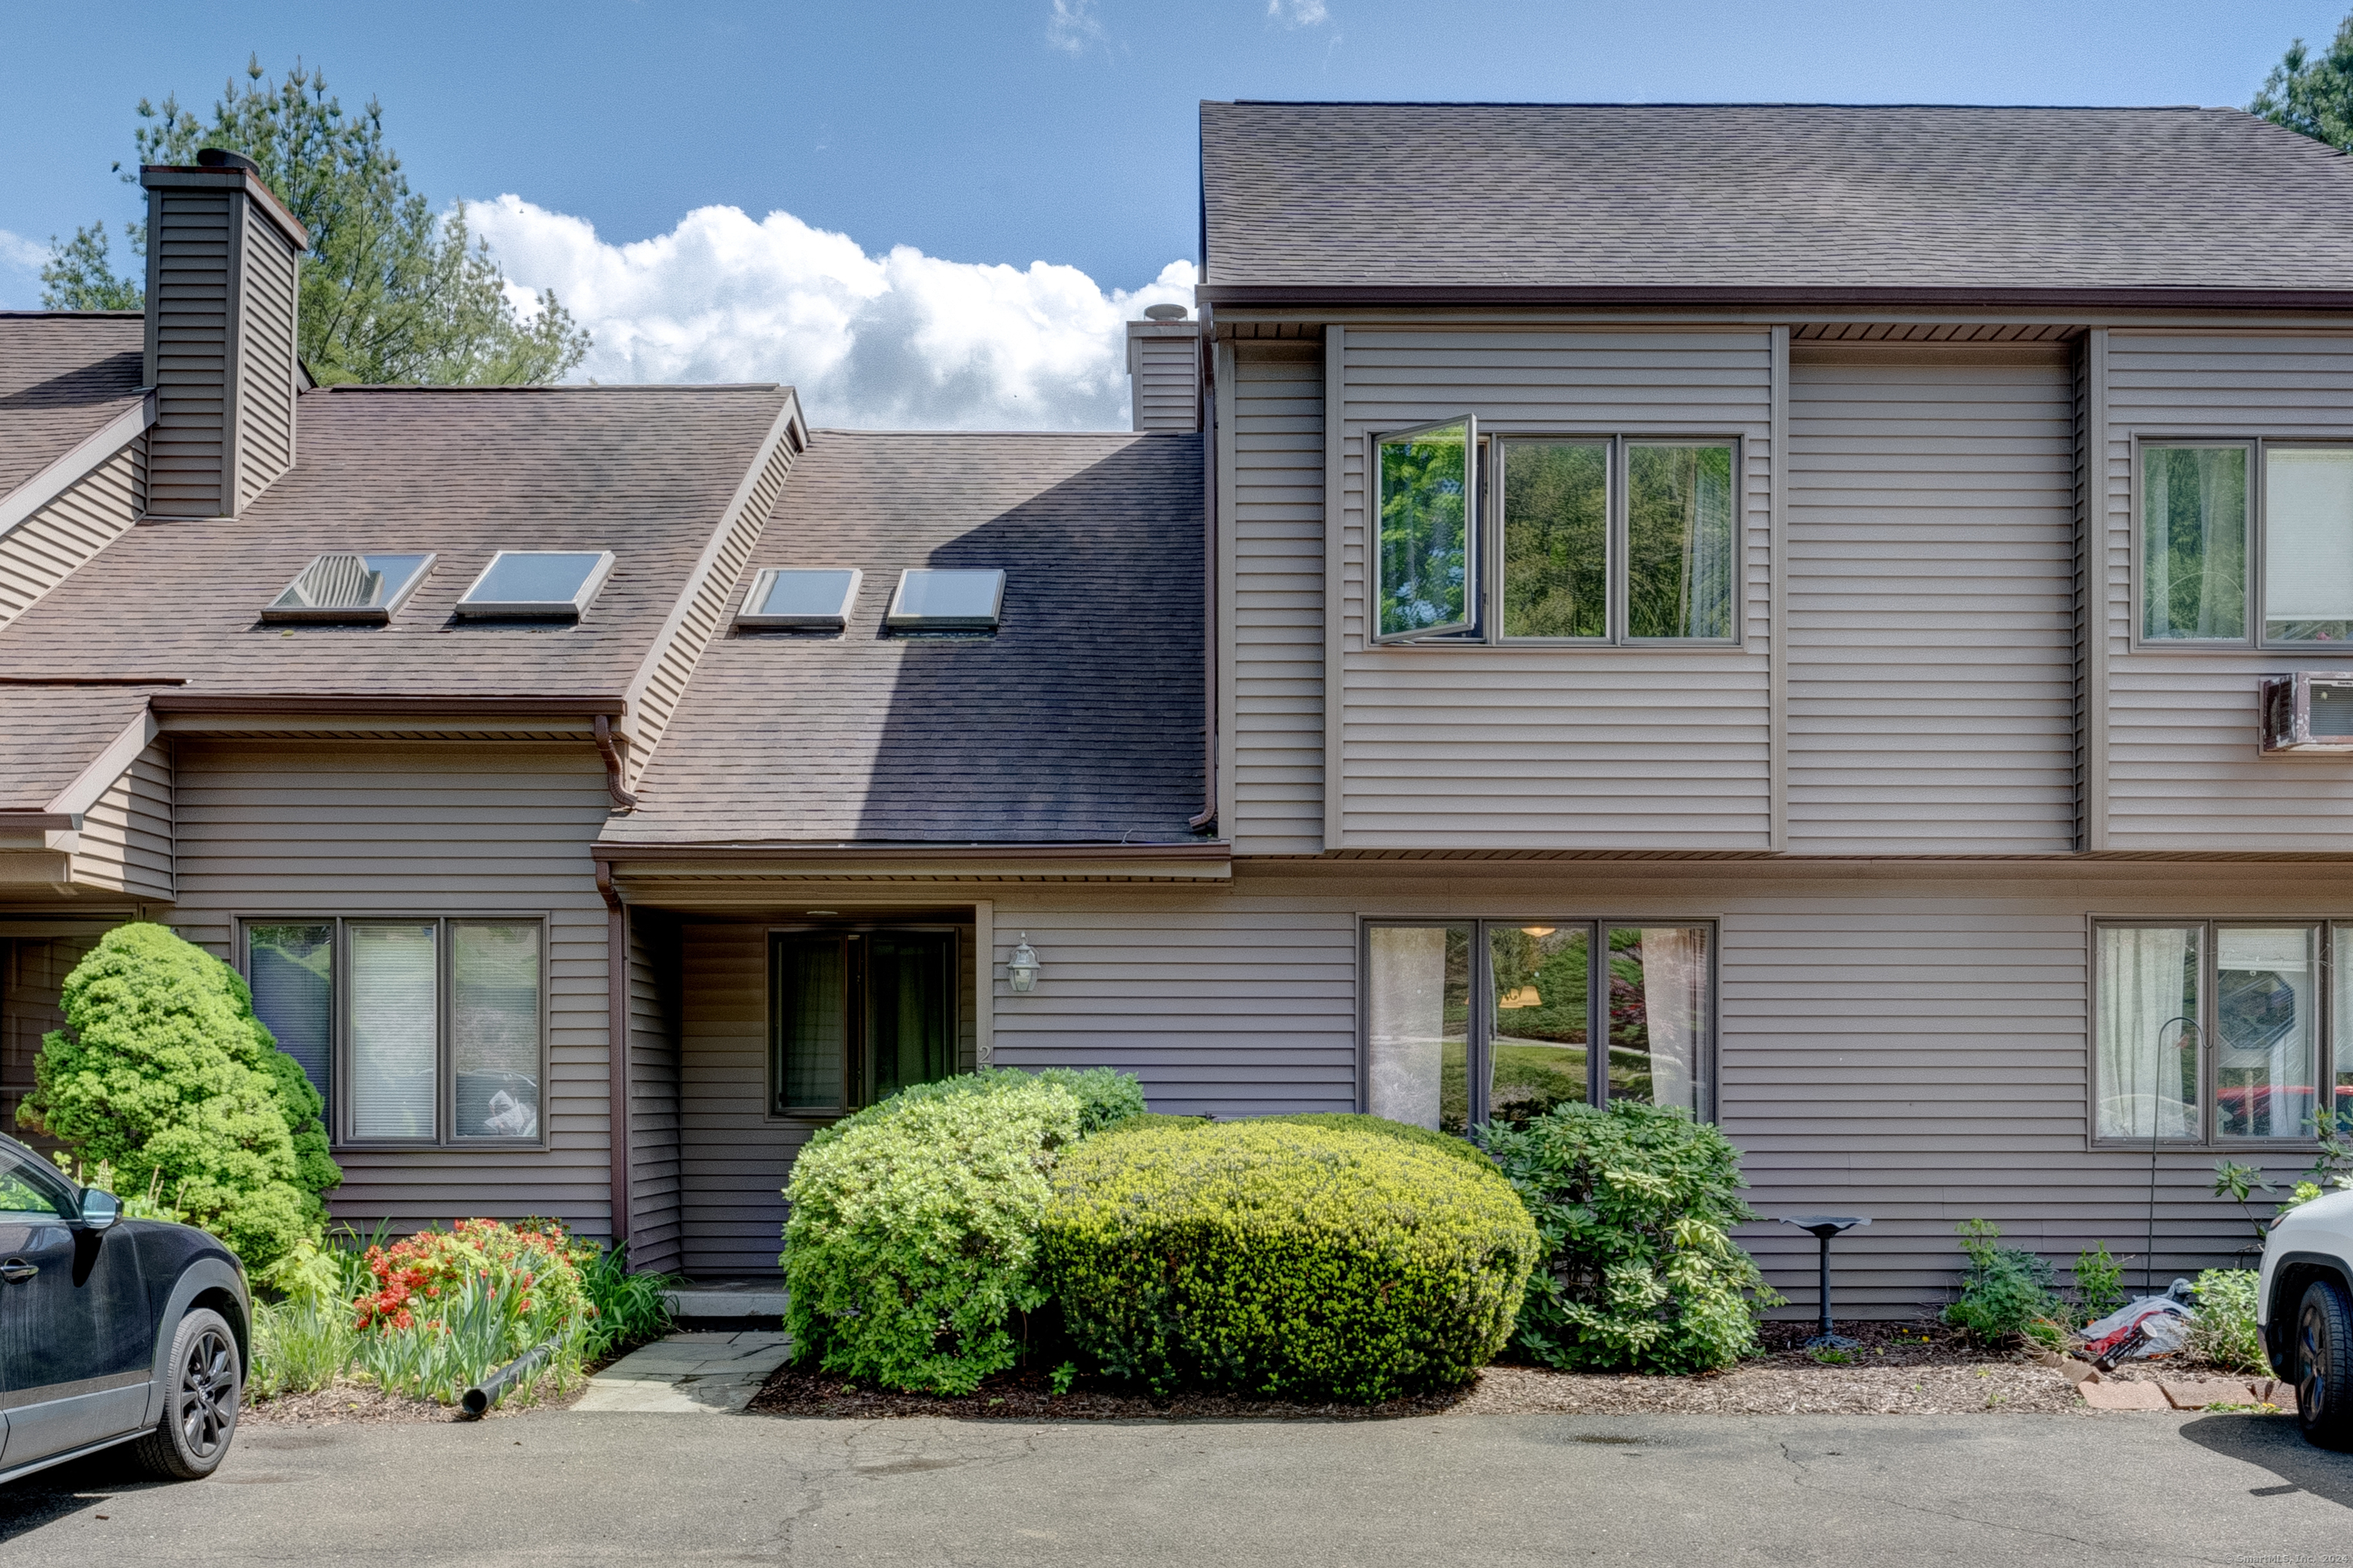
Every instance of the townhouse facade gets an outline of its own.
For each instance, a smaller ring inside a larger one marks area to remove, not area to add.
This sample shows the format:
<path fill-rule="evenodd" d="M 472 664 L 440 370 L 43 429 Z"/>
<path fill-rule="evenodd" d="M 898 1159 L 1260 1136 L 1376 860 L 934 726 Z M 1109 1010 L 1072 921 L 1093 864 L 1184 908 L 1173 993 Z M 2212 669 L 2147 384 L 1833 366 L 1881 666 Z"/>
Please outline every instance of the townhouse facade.
<path fill-rule="evenodd" d="M 235 162 L 146 173 L 155 246 L 145 316 L 0 315 L 0 1097 L 20 1094 L 65 969 L 113 920 L 162 918 L 242 969 L 270 1026 L 325 1089 L 355 1224 L 552 1213 L 701 1279 L 773 1275 L 789 1161 L 810 1130 L 901 1084 L 977 1065 L 1113 1065 L 1139 1074 L 1156 1109 L 1224 1116 L 1356 1108 L 1445 1128 L 1611 1096 L 1683 1106 L 1739 1145 L 1759 1212 L 1871 1214 L 1841 1246 L 1841 1309 L 1909 1316 L 1951 1287 L 1956 1222 L 1980 1216 L 2062 1264 L 2095 1241 L 2170 1272 L 2231 1261 L 2247 1224 L 2209 1189 L 2221 1158 L 2291 1177 L 2352 1081 L 2352 723 L 2353 449 L 2353 173 L 2337 152 L 2234 111 L 1206 103 L 1197 313 L 1130 328 L 1137 429 L 1117 434 L 919 434 L 811 429 L 789 388 L 312 389 L 290 353 L 297 226 Z M 1811 1302 L 1811 1239 L 1765 1223 L 1741 1235 L 1799 1308 Z"/>

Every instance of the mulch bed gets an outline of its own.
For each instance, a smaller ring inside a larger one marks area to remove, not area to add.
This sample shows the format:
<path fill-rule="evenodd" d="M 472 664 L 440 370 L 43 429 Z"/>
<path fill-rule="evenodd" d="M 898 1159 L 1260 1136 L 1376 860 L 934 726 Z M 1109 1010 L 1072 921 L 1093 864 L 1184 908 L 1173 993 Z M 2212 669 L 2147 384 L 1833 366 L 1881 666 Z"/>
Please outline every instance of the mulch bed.
<path fill-rule="evenodd" d="M 315 1426 L 351 1424 L 403 1424 L 449 1423 L 464 1419 L 457 1407 L 389 1393 L 371 1383 L 343 1382 L 321 1391 L 289 1393 L 246 1404 L 239 1411 L 240 1425 Z M 538 1412 L 568 1408 L 586 1392 L 585 1378 L 565 1393 L 556 1393 L 552 1383 L 543 1383 L 537 1398 L 527 1403 L 512 1397 L 492 1407 L 483 1419 L 500 1419 Z"/>
<path fill-rule="evenodd" d="M 1068 1394 L 1053 1394 L 1043 1370 L 1000 1373 L 970 1396 L 944 1397 L 884 1391 L 786 1366 L 753 1400 L 750 1410 L 771 1415 L 842 1418 L 932 1417 L 1020 1421 L 1182 1420 L 1366 1420 L 1411 1416 L 1537 1414 L 1930 1414 L 2033 1413 L 2092 1414 L 2063 1373 L 2021 1352 L 1985 1352 L 1937 1323 L 1840 1322 L 1839 1331 L 1862 1342 L 1844 1361 L 1825 1361 L 1802 1349 L 1813 1324 L 1768 1322 L 1761 1334 L 1765 1353 L 1725 1372 L 1691 1377 L 1569 1373 L 1518 1363 L 1490 1366 L 1465 1388 L 1369 1406 L 1251 1399 L 1219 1393 L 1183 1393 L 1158 1403 L 1120 1385 L 1082 1378 Z M 2145 1374 L 2181 1377 L 2179 1368 Z"/>

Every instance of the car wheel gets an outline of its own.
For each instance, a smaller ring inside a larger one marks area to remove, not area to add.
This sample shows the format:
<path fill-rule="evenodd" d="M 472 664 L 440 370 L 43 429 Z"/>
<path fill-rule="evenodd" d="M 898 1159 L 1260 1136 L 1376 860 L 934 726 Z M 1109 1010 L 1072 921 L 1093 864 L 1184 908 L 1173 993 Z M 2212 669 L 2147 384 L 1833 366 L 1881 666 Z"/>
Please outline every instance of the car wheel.
<path fill-rule="evenodd" d="M 2353 1446 L 2353 1305 L 2335 1281 L 2316 1279 L 2306 1290 L 2298 1311 L 2294 1354 L 2299 1425 L 2306 1438 L 2317 1446 L 2332 1448 Z"/>
<path fill-rule="evenodd" d="M 175 1330 L 166 1365 L 167 1384 L 164 1414 L 159 1425 L 137 1444 L 138 1457 L 150 1471 L 171 1478 L 198 1480 L 211 1475 L 228 1452 L 239 1409 L 242 1369 L 237 1343 L 227 1323 L 217 1312 L 201 1308 L 187 1312 Z"/>

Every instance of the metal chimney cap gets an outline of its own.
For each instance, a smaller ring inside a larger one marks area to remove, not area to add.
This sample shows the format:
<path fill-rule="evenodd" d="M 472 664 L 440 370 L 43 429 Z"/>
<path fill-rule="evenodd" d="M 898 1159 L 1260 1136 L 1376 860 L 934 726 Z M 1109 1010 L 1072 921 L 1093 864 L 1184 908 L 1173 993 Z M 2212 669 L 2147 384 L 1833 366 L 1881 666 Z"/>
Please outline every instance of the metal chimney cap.
<path fill-rule="evenodd" d="M 1185 320 L 1188 313 L 1184 306 L 1173 303 L 1161 303 L 1146 307 L 1144 313 L 1147 319 L 1157 322 L 1174 322 Z"/>
<path fill-rule="evenodd" d="M 199 167 L 237 169 L 259 174 L 259 164 L 249 157 L 228 150 L 208 147 L 198 150 L 196 161 Z"/>

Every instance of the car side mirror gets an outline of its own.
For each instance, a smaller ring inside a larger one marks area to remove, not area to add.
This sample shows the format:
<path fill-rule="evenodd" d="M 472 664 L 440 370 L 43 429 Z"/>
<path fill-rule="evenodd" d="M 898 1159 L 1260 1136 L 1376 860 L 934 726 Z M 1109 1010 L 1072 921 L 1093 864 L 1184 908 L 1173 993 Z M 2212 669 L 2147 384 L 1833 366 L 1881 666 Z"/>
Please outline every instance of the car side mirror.
<path fill-rule="evenodd" d="M 99 1189 L 86 1189 L 82 1194 L 80 1204 L 79 1227 L 94 1232 L 102 1232 L 111 1228 L 121 1216 L 121 1201 L 113 1194 Z"/>

